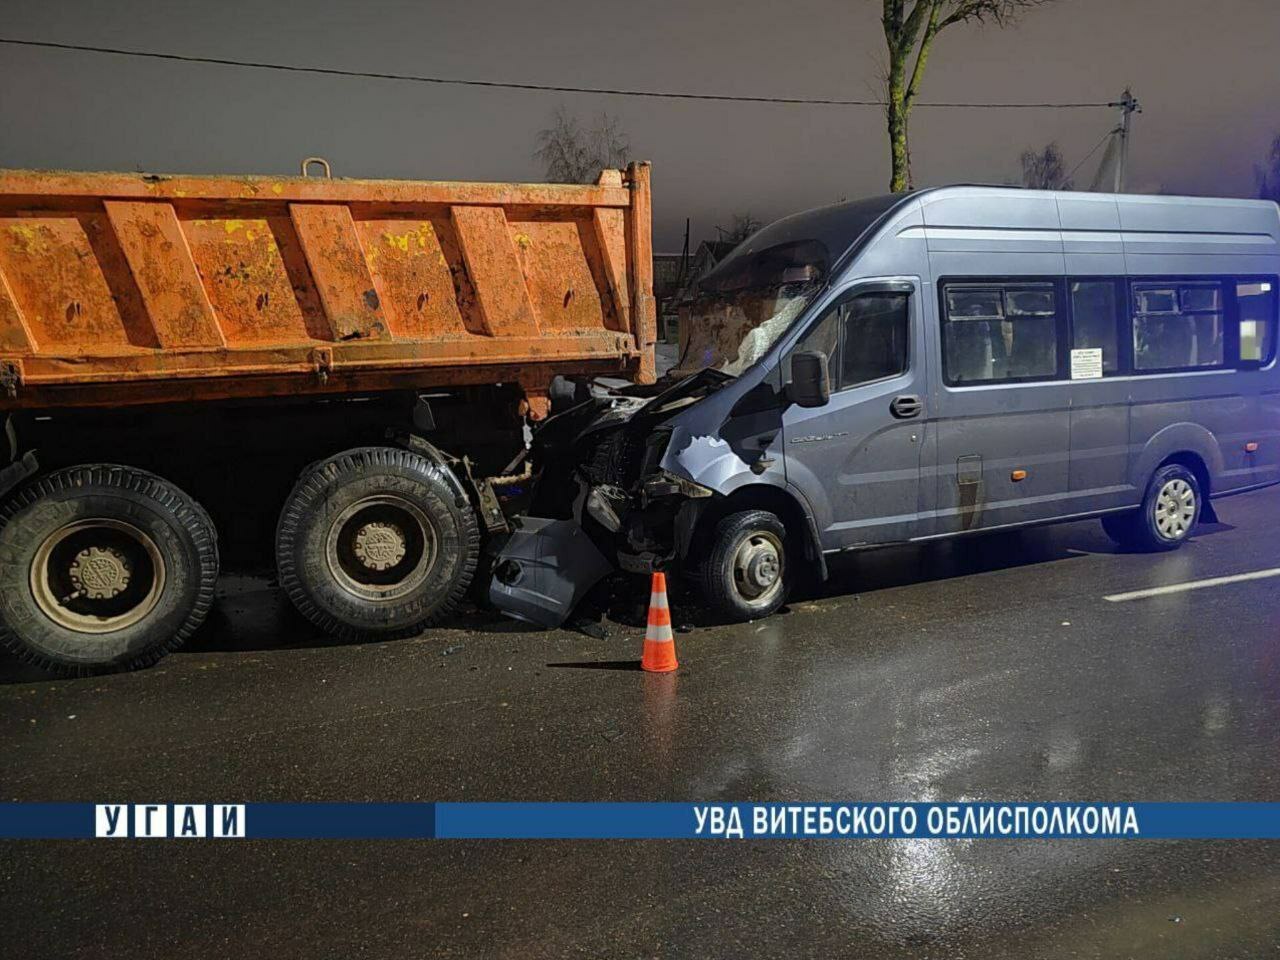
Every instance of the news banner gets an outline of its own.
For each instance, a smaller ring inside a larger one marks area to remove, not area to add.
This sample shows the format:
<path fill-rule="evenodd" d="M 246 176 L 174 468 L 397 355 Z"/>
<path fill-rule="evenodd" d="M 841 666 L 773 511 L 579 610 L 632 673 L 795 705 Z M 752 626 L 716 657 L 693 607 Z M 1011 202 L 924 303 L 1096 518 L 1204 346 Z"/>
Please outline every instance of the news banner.
<path fill-rule="evenodd" d="M 30 839 L 806 839 L 1280 839 L 1280 803 L 1222 802 L 1077 803 L 1073 802 L 851 803 L 497 802 L 374 803 L 21 803 L 0 803 L 0 839 Z"/>

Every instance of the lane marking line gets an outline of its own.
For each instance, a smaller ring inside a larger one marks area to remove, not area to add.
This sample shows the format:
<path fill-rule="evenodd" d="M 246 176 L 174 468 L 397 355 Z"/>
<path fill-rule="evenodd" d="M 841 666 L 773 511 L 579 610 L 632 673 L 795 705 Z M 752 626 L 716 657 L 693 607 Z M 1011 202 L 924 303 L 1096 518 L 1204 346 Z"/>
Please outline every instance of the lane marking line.
<path fill-rule="evenodd" d="M 1105 600 L 1111 602 L 1124 602 L 1236 583 L 1275 577 L 1280 577 L 1280 568 L 1272 568 L 1240 574 L 1213 578 L 1105 596 Z"/>

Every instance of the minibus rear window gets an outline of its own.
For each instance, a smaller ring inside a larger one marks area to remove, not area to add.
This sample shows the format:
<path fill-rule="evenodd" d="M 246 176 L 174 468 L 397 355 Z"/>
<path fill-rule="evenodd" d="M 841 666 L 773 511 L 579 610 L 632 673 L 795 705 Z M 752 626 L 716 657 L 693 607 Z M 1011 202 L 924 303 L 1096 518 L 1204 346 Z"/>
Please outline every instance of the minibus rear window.
<path fill-rule="evenodd" d="M 1262 365 L 1270 362 L 1275 354 L 1276 293 L 1273 283 L 1268 281 L 1248 281 L 1238 283 L 1236 290 L 1240 331 L 1240 359 L 1243 364 Z"/>

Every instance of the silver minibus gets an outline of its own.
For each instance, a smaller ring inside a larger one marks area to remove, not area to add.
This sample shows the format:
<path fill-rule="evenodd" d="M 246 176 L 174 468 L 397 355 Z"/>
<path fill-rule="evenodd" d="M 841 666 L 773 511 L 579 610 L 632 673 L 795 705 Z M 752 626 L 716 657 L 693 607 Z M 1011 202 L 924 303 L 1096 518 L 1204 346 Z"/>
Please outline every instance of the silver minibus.
<path fill-rule="evenodd" d="M 490 594 L 501 609 L 542 622 L 557 622 L 592 583 L 615 565 L 633 571 L 679 566 L 696 575 L 709 602 L 727 619 L 759 618 L 779 608 L 798 574 L 826 575 L 826 558 L 836 552 L 1098 516 L 1112 538 L 1133 549 L 1168 550 L 1183 544 L 1218 498 L 1280 481 L 1280 377 L 1276 357 L 1280 256 L 1280 208 L 1265 201 L 1027 191 L 1014 188 L 954 186 L 830 206 L 784 218 L 754 234 L 708 275 L 682 320 L 680 358 L 656 387 L 606 391 L 550 420 L 533 440 L 537 479 L 531 514 L 501 552 Z"/>

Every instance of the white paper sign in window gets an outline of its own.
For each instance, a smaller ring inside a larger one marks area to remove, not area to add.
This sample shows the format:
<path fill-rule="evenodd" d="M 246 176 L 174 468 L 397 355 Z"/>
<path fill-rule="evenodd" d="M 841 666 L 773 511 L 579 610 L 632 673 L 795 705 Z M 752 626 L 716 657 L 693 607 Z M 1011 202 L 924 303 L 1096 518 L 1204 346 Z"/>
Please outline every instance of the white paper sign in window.
<path fill-rule="evenodd" d="M 1103 350 L 1099 348 L 1091 348 L 1087 349 L 1072 349 L 1071 354 L 1071 376 L 1072 380 L 1087 379 L 1097 379 L 1103 377 Z"/>

